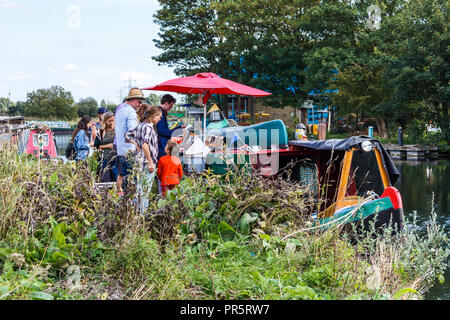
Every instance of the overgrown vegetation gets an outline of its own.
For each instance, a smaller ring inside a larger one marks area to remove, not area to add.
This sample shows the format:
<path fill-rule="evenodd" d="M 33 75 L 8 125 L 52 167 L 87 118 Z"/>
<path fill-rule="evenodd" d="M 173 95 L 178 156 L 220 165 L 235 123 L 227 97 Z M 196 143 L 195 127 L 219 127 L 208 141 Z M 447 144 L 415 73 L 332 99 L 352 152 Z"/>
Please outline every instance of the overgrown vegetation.
<path fill-rule="evenodd" d="M 324 233 L 303 231 L 292 237 L 284 238 L 293 232 L 309 227 L 308 211 L 315 201 L 298 186 L 281 180 L 268 180 L 244 171 L 220 177 L 210 174 L 186 177 L 177 189 L 169 192 L 166 200 L 153 193 L 147 216 L 137 213 L 133 196 L 119 198 L 112 190 L 98 194 L 94 192 L 94 176 L 87 166 L 39 162 L 31 156 L 18 156 L 14 147 L 2 146 L 0 152 L 0 299 L 412 299 L 419 298 L 445 271 L 448 254 L 448 239 L 432 215 L 425 233 L 419 235 L 416 221 L 409 221 L 403 233 L 394 238 L 384 237 L 375 240 L 364 236 L 353 246 L 339 230 L 331 230 Z M 130 189 L 134 188 L 131 178 Z"/>

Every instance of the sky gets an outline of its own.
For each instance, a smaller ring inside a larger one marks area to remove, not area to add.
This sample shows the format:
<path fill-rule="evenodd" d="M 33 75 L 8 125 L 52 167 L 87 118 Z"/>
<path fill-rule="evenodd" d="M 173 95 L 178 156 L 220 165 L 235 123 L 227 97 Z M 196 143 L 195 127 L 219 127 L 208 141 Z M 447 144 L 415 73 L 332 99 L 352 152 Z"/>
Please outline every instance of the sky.
<path fill-rule="evenodd" d="M 131 86 L 144 87 L 153 85 L 176 77 L 171 67 L 159 65 L 150 58 L 162 52 L 155 47 L 153 40 L 158 37 L 159 27 L 153 21 L 153 16 L 159 8 L 158 0 L 0 0 L 0 97 L 11 97 L 11 101 L 26 101 L 27 92 L 58 85 L 72 92 L 75 101 L 88 97 L 93 97 L 99 102 L 104 99 L 110 102 L 119 103 L 128 93 L 129 81 L 131 78 Z M 165 92 L 153 91 L 159 95 Z M 143 91 L 147 96 L 151 91 Z"/>

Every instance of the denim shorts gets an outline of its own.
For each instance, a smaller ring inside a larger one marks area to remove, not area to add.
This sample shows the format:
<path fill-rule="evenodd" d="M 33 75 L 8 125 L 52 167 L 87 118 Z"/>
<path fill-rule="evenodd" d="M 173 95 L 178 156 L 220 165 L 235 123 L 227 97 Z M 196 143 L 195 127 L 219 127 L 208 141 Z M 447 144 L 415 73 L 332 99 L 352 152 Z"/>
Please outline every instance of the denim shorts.
<path fill-rule="evenodd" d="M 133 166 L 133 160 L 128 156 L 118 156 L 118 174 L 122 176 L 126 176 L 130 173 L 131 173 Z"/>

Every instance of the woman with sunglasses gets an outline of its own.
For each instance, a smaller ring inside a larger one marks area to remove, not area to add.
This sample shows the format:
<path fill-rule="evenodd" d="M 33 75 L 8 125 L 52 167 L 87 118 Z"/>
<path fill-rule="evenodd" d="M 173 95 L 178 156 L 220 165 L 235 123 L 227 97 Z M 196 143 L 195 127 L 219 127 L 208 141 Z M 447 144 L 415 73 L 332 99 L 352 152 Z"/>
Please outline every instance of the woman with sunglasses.
<path fill-rule="evenodd" d="M 113 144 L 115 135 L 114 122 L 114 116 L 112 112 L 106 112 L 103 116 L 102 122 L 102 126 L 97 134 L 95 139 L 94 146 L 101 151 L 101 168 L 99 174 L 99 182 L 115 182 L 117 178 L 117 153 Z"/>

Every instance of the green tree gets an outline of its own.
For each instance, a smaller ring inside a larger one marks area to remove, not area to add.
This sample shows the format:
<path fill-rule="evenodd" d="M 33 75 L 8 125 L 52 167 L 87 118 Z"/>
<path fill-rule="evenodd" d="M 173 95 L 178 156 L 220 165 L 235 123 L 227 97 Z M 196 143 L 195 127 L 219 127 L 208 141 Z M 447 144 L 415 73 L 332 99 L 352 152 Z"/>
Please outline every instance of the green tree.
<path fill-rule="evenodd" d="M 449 122 L 448 103 L 449 99 L 448 78 L 448 3 L 442 0 L 409 1 L 405 0 L 363 0 L 353 1 L 331 0 L 277 0 L 169 1 L 161 0 L 162 9 L 155 15 L 155 21 L 161 26 L 160 39 L 154 41 L 164 53 L 153 58 L 160 63 L 175 66 L 178 75 L 188 75 L 201 71 L 212 71 L 221 76 L 271 92 L 272 96 L 263 99 L 265 104 L 275 107 L 291 106 L 300 108 L 311 90 L 318 92 L 325 99 L 335 102 L 340 113 L 355 111 L 359 114 L 376 118 L 380 137 L 388 137 L 389 122 L 404 125 L 424 114 L 444 131 L 448 142 Z M 374 5 L 378 6 L 381 20 L 379 28 L 371 28 L 370 8 Z M 331 94 L 328 89 L 339 89 L 338 94 Z"/>
<path fill-rule="evenodd" d="M 5 114 L 3 115 L 9 114 L 10 109 L 15 105 L 9 98 L 1 97 L 0 98 L 0 114 Z"/>
<path fill-rule="evenodd" d="M 222 50 L 221 45 L 224 41 L 224 35 L 218 34 L 217 23 L 217 12 L 212 5 L 216 1 L 212 0 L 191 1 L 189 0 L 160 0 L 161 9 L 154 15 L 155 21 L 160 27 L 159 39 L 154 40 L 156 47 L 163 50 L 161 54 L 152 58 L 161 64 L 166 64 L 175 67 L 175 74 L 184 76 L 207 71 L 217 73 L 226 71 L 229 58 L 229 52 Z"/>
<path fill-rule="evenodd" d="M 306 78 L 306 86 L 311 89 L 316 88 L 336 105 L 340 114 L 355 112 L 359 118 L 366 116 L 375 117 L 378 129 L 378 134 L 383 138 L 389 138 L 388 122 L 410 121 L 416 114 L 415 104 L 406 104 L 394 106 L 391 102 L 393 91 L 392 86 L 386 85 L 385 75 L 388 70 L 386 62 L 386 55 L 379 48 L 387 48 L 392 53 L 396 44 L 393 36 L 392 21 L 403 12 L 405 1 L 399 0 L 382 0 L 374 2 L 361 0 L 344 4 L 334 1 L 327 1 L 310 12 L 310 18 L 311 24 L 306 28 L 318 37 L 325 35 L 315 43 L 307 58 L 309 72 Z M 378 28 L 372 28 L 369 22 L 373 22 L 370 16 L 377 11 L 368 10 L 376 3 L 381 21 Z M 327 88 L 338 89 L 337 93 L 332 94 L 322 91 Z"/>
<path fill-rule="evenodd" d="M 302 55 L 309 45 L 308 35 L 301 32 L 300 27 L 304 8 L 319 4 L 321 1 L 293 0 L 207 1 L 173 1 L 160 0 L 162 8 L 155 16 L 155 22 L 160 25 L 159 39 L 155 40 L 156 46 L 164 51 L 161 55 L 152 58 L 160 63 L 175 66 L 175 72 L 179 75 L 189 75 L 203 71 L 213 72 L 223 77 L 272 92 L 272 96 L 264 98 L 264 104 L 277 107 L 288 106 L 300 107 L 308 94 L 303 87 L 305 63 Z M 225 103 L 226 97 L 218 96 L 219 105 Z"/>
<path fill-rule="evenodd" d="M 76 105 L 77 109 L 77 113 L 80 118 L 84 115 L 88 115 L 93 118 L 97 116 L 98 108 L 98 102 L 92 97 L 87 97 L 89 98 L 84 98 L 79 101 Z"/>
<path fill-rule="evenodd" d="M 40 89 L 27 93 L 27 98 L 24 110 L 25 116 L 32 117 L 36 117 L 44 119 L 57 119 L 72 120 L 77 116 L 72 93 L 59 86 L 53 86 L 47 89 Z"/>
<path fill-rule="evenodd" d="M 149 105 L 154 105 L 159 106 L 160 104 L 161 96 L 158 95 L 153 93 L 150 93 L 148 97 L 146 99 L 147 103 L 151 104 Z"/>
<path fill-rule="evenodd" d="M 229 47 L 229 43 L 226 38 L 226 34 L 220 31 L 218 12 L 216 6 L 219 2 L 214 0 L 203 0 L 199 1 L 181 0 L 160 0 L 161 9 L 154 15 L 155 21 L 160 27 L 159 38 L 154 40 L 156 47 L 163 50 L 161 54 L 152 58 L 160 64 L 164 64 L 175 67 L 175 74 L 182 76 L 187 76 L 202 72 L 212 72 L 222 76 L 226 76 L 230 74 L 231 66 L 230 67 L 231 54 Z M 219 95 L 217 97 L 213 97 L 220 106 L 226 105 L 226 97 Z M 224 108 L 226 115 L 228 109 Z"/>
<path fill-rule="evenodd" d="M 377 111 L 377 106 L 384 102 L 388 93 L 388 89 L 384 88 L 381 75 L 383 71 L 373 70 L 367 65 L 360 63 L 356 63 L 353 65 L 349 66 L 343 70 L 340 70 L 332 84 L 338 92 L 329 95 L 333 105 L 339 106 L 339 110 L 341 114 L 345 114 L 353 112 L 357 115 L 356 119 L 357 121 L 367 116 L 375 116 L 377 124 L 378 133 L 381 138 L 389 138 L 389 134 L 384 116 L 385 109 Z"/>
<path fill-rule="evenodd" d="M 26 102 L 21 101 L 17 101 L 17 102 L 12 104 L 9 108 L 8 113 L 11 116 L 22 116 L 25 114 L 25 110 Z"/>
<path fill-rule="evenodd" d="M 303 53 L 308 49 L 309 42 L 308 36 L 301 31 L 301 25 L 305 10 L 319 1 L 286 0 L 274 1 L 260 0 L 240 1 L 225 1 L 215 3 L 219 13 L 220 30 L 227 42 L 223 47 L 227 48 L 230 53 L 230 61 L 231 71 L 225 74 L 229 77 L 243 83 L 271 92 L 271 96 L 263 98 L 264 104 L 274 107 L 282 107 L 287 106 L 300 107 L 308 95 L 303 85 L 305 74 L 304 70 L 306 67 Z"/>
<path fill-rule="evenodd" d="M 100 107 L 103 107 L 109 109 L 107 110 L 114 113 L 118 105 L 112 102 L 107 101 L 104 99 L 102 99 L 100 105 Z"/>
<path fill-rule="evenodd" d="M 391 31 L 391 36 L 395 45 L 389 46 L 387 42 L 380 46 L 380 50 L 385 54 L 386 67 L 385 76 L 386 85 L 392 88 L 392 93 L 388 102 L 395 108 L 404 110 L 406 106 L 415 106 L 418 114 L 425 116 L 425 120 L 432 123 L 441 128 L 444 138 L 450 145 L 450 117 L 448 103 L 450 99 L 450 90 L 449 86 L 450 76 L 449 67 L 450 55 L 449 46 L 450 42 L 449 23 L 449 2 L 442 0 L 405 1 L 405 6 L 401 13 L 392 17 L 386 27 Z"/>

